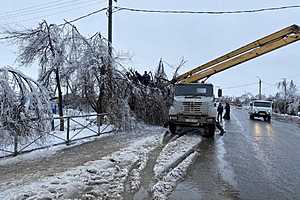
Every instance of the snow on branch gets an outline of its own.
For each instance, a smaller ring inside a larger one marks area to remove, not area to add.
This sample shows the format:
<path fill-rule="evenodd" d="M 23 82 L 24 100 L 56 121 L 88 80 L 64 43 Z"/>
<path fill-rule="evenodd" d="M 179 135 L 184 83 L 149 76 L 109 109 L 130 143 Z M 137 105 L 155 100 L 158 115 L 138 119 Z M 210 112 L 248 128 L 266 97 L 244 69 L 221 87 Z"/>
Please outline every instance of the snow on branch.
<path fill-rule="evenodd" d="M 0 70 L 0 134 L 0 144 L 7 144 L 12 142 L 12 137 L 17 135 L 25 138 L 30 137 L 37 135 L 42 135 L 44 131 L 48 129 L 49 125 L 47 120 L 50 116 L 48 104 L 48 95 L 45 89 L 36 82 L 18 71 L 10 67 L 2 67 Z"/>

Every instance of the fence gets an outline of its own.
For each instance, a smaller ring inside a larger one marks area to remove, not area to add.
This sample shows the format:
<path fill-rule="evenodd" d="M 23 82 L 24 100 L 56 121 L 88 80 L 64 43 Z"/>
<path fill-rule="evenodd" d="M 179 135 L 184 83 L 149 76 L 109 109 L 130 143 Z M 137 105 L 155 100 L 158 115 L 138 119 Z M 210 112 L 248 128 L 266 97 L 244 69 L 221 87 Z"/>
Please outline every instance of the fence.
<path fill-rule="evenodd" d="M 30 152 L 36 150 L 48 148 L 52 146 L 63 145 L 69 145 L 76 141 L 93 137 L 100 136 L 100 135 L 114 131 L 111 128 L 109 124 L 103 124 L 103 119 L 108 116 L 107 112 L 102 114 L 82 115 L 74 116 L 56 117 L 50 118 L 51 126 L 51 131 L 47 132 L 35 138 L 24 141 L 16 135 L 13 138 L 13 144 L 10 145 L 4 148 L 0 148 L 0 158 L 15 156 L 23 153 Z M 64 121 L 64 131 L 59 131 L 61 119 Z"/>

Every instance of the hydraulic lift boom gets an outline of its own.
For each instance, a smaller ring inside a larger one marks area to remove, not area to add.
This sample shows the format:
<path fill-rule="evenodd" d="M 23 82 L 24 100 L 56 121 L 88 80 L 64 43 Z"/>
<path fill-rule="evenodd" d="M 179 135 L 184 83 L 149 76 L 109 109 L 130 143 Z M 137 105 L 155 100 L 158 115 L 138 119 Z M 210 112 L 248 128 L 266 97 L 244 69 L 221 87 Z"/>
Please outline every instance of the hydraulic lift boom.
<path fill-rule="evenodd" d="M 300 40 L 300 27 L 297 25 L 293 25 L 279 31 L 262 38 L 246 45 L 233 51 L 215 59 L 207 63 L 197 67 L 175 78 L 172 82 L 179 83 L 191 83 L 196 82 L 205 78 L 208 78 L 213 75 L 220 72 L 255 58 L 282 47 L 290 44 L 299 40 Z"/>

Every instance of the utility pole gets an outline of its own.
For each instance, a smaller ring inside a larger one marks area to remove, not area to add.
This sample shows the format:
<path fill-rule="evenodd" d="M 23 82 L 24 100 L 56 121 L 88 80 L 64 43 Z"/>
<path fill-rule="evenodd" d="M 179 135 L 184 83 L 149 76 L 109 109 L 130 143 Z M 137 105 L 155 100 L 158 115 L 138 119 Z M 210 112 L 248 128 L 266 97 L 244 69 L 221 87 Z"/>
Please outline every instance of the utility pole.
<path fill-rule="evenodd" d="M 113 7 L 112 9 L 113 0 L 109 0 L 108 11 L 108 51 L 110 58 L 112 55 L 112 13 Z"/>
<path fill-rule="evenodd" d="M 285 101 L 284 110 L 285 113 L 284 114 L 288 113 L 287 112 L 287 96 L 286 98 L 287 94 L 287 82 L 285 78 L 283 82 L 284 90 L 284 97 Z"/>
<path fill-rule="evenodd" d="M 262 98 L 262 93 L 261 88 L 262 90 L 261 86 L 262 82 L 260 77 L 258 75 L 257 77 L 259 80 L 259 90 L 258 88 L 259 92 L 259 100 L 263 99 Z"/>
<path fill-rule="evenodd" d="M 262 97 L 262 93 L 261 88 L 262 90 L 261 85 L 262 82 L 260 78 L 259 81 L 259 98 L 261 101 Z"/>

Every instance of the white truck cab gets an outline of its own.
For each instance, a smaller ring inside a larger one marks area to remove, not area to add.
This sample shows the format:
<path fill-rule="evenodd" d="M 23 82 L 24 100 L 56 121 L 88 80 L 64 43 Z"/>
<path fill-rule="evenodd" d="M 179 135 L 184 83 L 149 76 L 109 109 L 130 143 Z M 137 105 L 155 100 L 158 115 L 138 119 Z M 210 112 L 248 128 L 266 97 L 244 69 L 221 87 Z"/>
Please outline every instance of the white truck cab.
<path fill-rule="evenodd" d="M 254 119 L 255 117 L 259 117 L 264 119 L 264 121 L 268 121 L 269 122 L 271 121 L 272 113 L 272 101 L 258 100 L 253 100 L 255 101 L 250 102 L 249 109 L 249 115 L 250 119 Z"/>
<path fill-rule="evenodd" d="M 209 137 L 213 137 L 215 132 L 216 114 L 216 110 L 214 104 L 213 84 L 193 83 L 187 84 L 175 84 L 175 94 L 173 104 L 169 111 L 169 126 L 171 133 L 175 133 L 177 128 L 182 127 L 197 127 L 205 129 L 205 136 Z"/>

